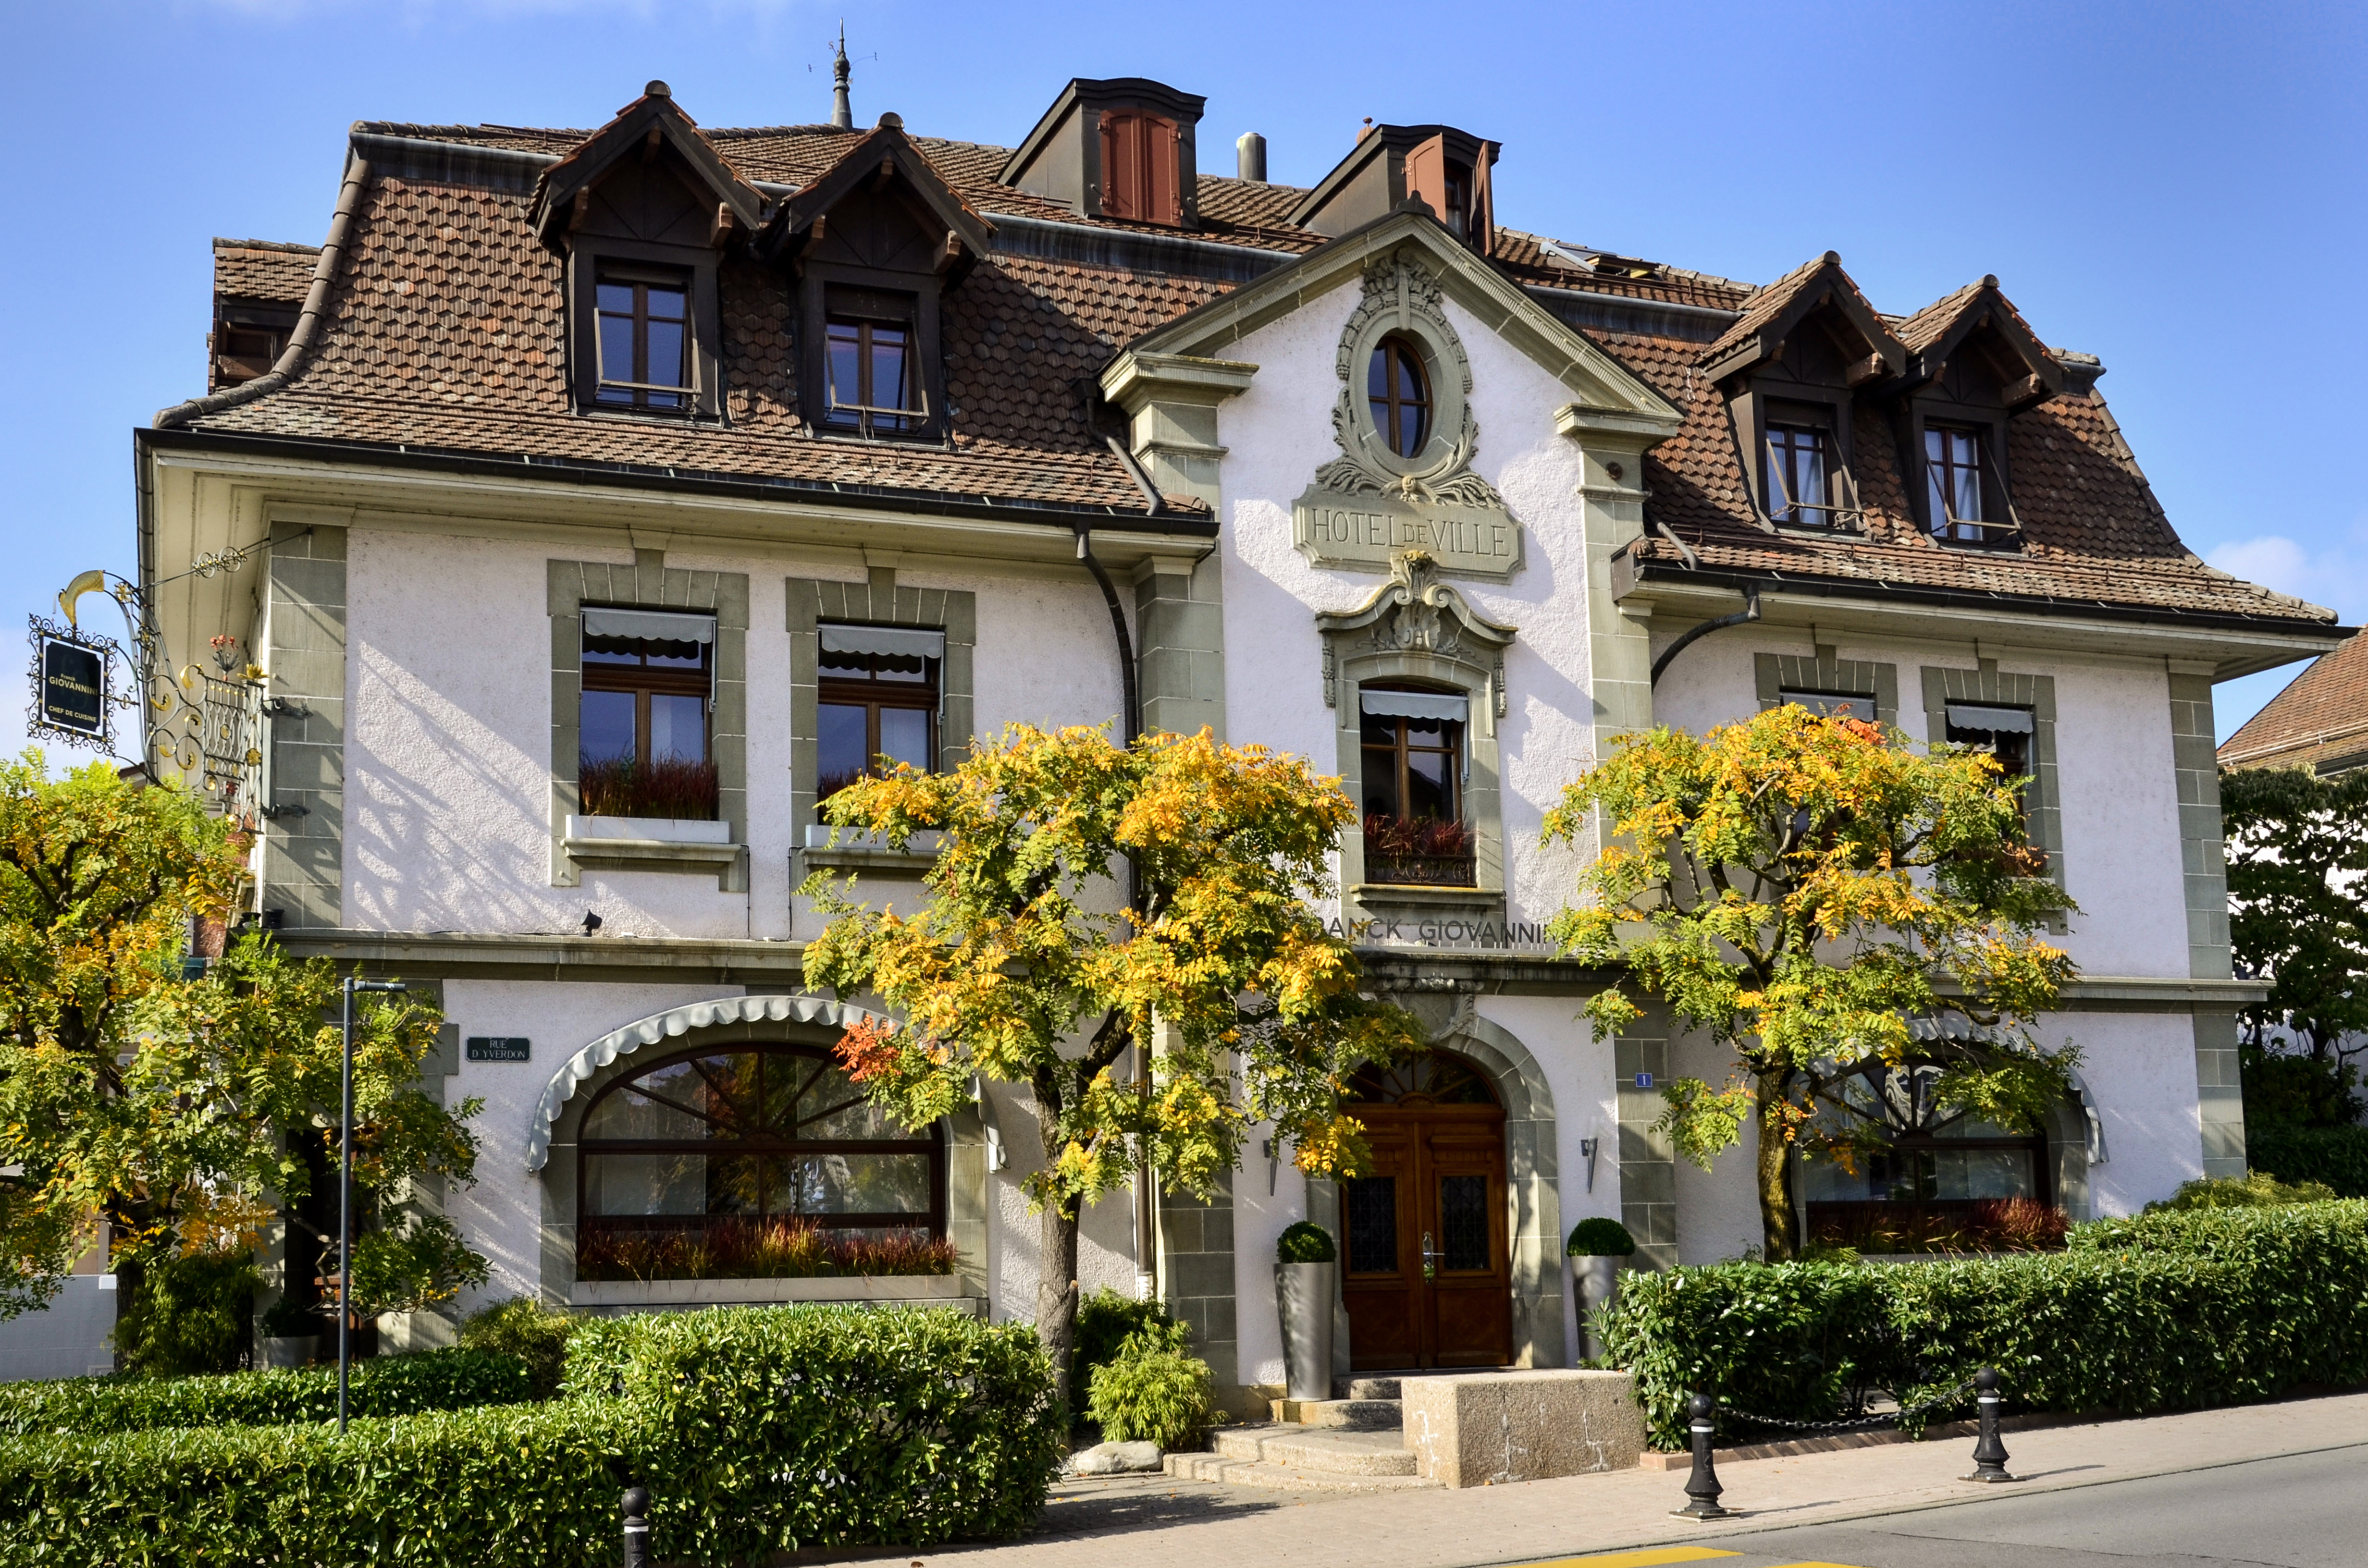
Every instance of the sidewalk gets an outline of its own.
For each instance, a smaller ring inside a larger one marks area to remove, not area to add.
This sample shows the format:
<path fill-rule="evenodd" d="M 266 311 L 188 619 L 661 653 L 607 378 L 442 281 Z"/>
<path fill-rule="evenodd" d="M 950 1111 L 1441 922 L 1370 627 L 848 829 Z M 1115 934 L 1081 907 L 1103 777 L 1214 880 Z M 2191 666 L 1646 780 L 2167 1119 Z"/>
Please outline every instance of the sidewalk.
<path fill-rule="evenodd" d="M 2008 1434 L 2011 1471 L 2026 1480 L 2011 1487 L 1974 1487 L 1954 1479 L 1971 1469 L 1969 1438 L 1722 1463 L 1718 1470 L 1734 1518 L 1704 1526 L 1669 1517 L 1684 1503 L 1685 1473 L 1631 1471 L 1493 1488 L 1369 1494 L 1287 1494 L 1144 1476 L 1057 1484 L 1041 1532 L 1023 1542 L 915 1551 L 907 1562 L 975 1568 L 1105 1568 L 1116 1554 L 1131 1568 L 1187 1568 L 1288 1562 L 1297 1568 L 1452 1568 L 1531 1562 L 1668 1543 L 1709 1543 L 1740 1532 L 1899 1513 L 1996 1494 L 2055 1491 L 2283 1455 L 2368 1445 L 2368 1392 L 2261 1405 Z"/>

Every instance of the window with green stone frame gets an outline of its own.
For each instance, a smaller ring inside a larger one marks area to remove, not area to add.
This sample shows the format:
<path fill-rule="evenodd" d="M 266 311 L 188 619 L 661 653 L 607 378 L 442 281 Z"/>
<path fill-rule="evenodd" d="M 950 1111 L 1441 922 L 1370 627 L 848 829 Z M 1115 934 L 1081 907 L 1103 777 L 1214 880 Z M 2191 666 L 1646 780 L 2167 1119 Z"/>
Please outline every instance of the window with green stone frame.
<path fill-rule="evenodd" d="M 1928 739 L 1981 745 L 2015 763 L 2031 780 L 2022 792 L 2028 842 L 2046 858 L 2046 875 L 2066 889 L 2056 757 L 2055 690 L 2052 676 L 2001 674 L 1995 660 L 1981 659 L 1975 669 L 1923 666 L 1921 676 Z M 2062 916 L 2051 919 L 2050 929 L 2060 932 L 2066 927 Z"/>

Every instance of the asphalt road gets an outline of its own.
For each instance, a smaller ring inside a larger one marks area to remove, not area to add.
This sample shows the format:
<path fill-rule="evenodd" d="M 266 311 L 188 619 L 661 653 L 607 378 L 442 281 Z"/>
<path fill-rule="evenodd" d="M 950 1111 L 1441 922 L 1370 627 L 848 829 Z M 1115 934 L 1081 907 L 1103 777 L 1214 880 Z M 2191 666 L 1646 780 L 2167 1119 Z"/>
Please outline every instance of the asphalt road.
<path fill-rule="evenodd" d="M 1881 1518 L 1718 1538 L 1716 1544 L 1567 1559 L 1541 1568 L 1638 1568 L 1696 1562 L 1709 1568 L 2368 1568 L 2368 1448 L 2354 1448 L 2022 1496 L 2003 1486 L 1975 1501 Z"/>

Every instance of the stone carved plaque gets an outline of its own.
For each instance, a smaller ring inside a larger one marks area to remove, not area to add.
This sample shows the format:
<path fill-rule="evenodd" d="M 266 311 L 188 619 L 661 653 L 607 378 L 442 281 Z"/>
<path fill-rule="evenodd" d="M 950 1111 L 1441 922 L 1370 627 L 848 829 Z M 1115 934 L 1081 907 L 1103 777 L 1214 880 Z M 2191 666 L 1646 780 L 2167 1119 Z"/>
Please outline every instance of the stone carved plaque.
<path fill-rule="evenodd" d="M 1495 488 L 1470 468 L 1479 434 L 1468 397 L 1472 383 L 1468 358 L 1444 312 L 1439 282 L 1411 252 L 1400 252 L 1366 268 L 1362 300 L 1344 330 L 1335 365 L 1342 384 L 1332 419 L 1341 455 L 1322 466 L 1293 506 L 1293 545 L 1315 565 L 1387 574 L 1395 558 L 1409 551 L 1424 552 L 1448 574 L 1506 580 L 1522 566 L 1523 528 Z M 1421 346 L 1432 382 L 1433 426 L 1420 450 L 1407 457 L 1388 450 L 1366 409 L 1362 390 L 1368 362 L 1376 346 L 1392 335 Z"/>

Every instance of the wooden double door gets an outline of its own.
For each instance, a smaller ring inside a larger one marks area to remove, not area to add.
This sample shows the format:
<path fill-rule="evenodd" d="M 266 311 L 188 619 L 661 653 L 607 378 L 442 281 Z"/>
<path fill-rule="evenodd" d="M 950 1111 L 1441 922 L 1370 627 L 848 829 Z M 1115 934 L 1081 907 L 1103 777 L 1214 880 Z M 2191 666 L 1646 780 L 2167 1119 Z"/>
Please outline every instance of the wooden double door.
<path fill-rule="evenodd" d="M 1499 1366 L 1512 1359 L 1504 1111 L 1497 1104 L 1357 1104 L 1351 1111 L 1365 1127 L 1374 1159 L 1370 1174 L 1342 1183 L 1343 1295 L 1350 1324 L 1351 1365 L 1357 1370 Z"/>

